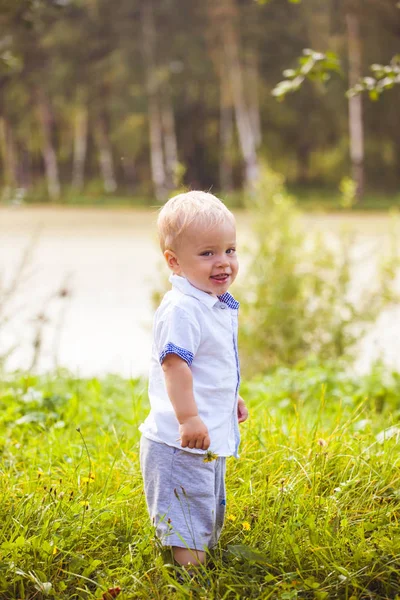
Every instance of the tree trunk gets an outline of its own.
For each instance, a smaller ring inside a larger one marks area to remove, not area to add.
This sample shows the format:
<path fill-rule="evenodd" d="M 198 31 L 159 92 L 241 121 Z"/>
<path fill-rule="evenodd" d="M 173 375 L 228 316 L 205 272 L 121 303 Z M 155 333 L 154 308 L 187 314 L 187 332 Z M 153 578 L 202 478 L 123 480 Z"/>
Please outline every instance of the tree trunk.
<path fill-rule="evenodd" d="M 221 76 L 220 83 L 220 189 L 226 192 L 233 190 L 233 185 L 232 145 L 233 135 L 233 111 L 232 100 L 229 87 Z"/>
<path fill-rule="evenodd" d="M 227 77 L 231 87 L 236 121 L 240 146 L 245 165 L 245 182 L 248 188 L 253 188 L 258 178 L 259 169 L 256 148 L 256 143 L 249 110 L 246 104 L 243 79 L 243 70 L 240 59 L 239 44 L 236 24 L 238 8 L 237 10 L 236 0 L 220 0 L 219 4 L 210 1 L 210 17 L 214 27 L 219 27 L 223 45 L 227 68 Z"/>
<path fill-rule="evenodd" d="M 229 73 L 231 82 L 234 101 L 235 114 L 238 131 L 240 145 L 245 164 L 245 179 L 246 183 L 250 188 L 253 187 L 258 177 L 258 163 L 256 151 L 256 144 L 253 132 L 250 115 L 247 109 L 244 97 L 242 70 L 238 59 L 236 42 L 232 38 L 227 43 L 226 49 L 229 63 Z"/>
<path fill-rule="evenodd" d="M 362 103 L 362 95 L 360 94 L 349 98 L 349 124 L 350 154 L 353 178 L 356 184 L 356 198 L 361 201 L 364 191 L 364 133 Z M 361 43 L 359 19 L 355 13 L 347 12 L 346 18 L 348 41 L 349 81 L 349 86 L 353 87 L 362 76 L 362 66 Z"/>
<path fill-rule="evenodd" d="M 132 193 L 133 193 L 136 182 L 136 166 L 134 158 L 129 158 L 123 157 L 122 163 L 122 167 L 124 175 L 124 183 L 127 189 Z"/>
<path fill-rule="evenodd" d="M 17 176 L 18 187 L 25 191 L 31 186 L 32 180 L 32 158 L 30 152 L 26 149 L 20 149 L 18 153 Z"/>
<path fill-rule="evenodd" d="M 251 52 L 246 65 L 246 76 L 247 96 L 247 100 L 249 108 L 249 113 L 255 144 L 257 149 L 261 144 L 262 138 L 260 112 L 258 88 L 259 75 L 256 55 Z"/>
<path fill-rule="evenodd" d="M 176 134 L 175 123 L 175 118 L 170 95 L 167 91 L 164 95 L 162 113 L 162 119 L 164 138 L 164 147 L 165 157 L 166 175 L 167 179 L 166 182 L 169 189 L 173 189 L 175 186 L 175 178 L 178 161 L 178 154 Z"/>
<path fill-rule="evenodd" d="M 61 190 L 58 169 L 57 157 L 52 138 L 53 120 L 53 116 L 51 107 L 48 98 L 43 89 L 39 88 L 37 91 L 37 100 L 39 120 L 42 131 L 42 153 L 44 161 L 49 196 L 52 201 L 56 201 L 59 199 Z"/>
<path fill-rule="evenodd" d="M 321 52 L 326 52 L 331 49 L 332 39 L 332 12 L 339 11 L 339 7 L 336 0 L 329 3 L 322 0 L 309 0 L 306 2 L 302 2 L 299 11 L 299 17 L 304 24 L 308 39 L 306 43 L 308 47 Z"/>
<path fill-rule="evenodd" d="M 117 184 L 116 180 L 111 146 L 106 126 L 104 116 L 99 116 L 96 122 L 96 132 L 95 137 L 98 148 L 100 168 L 104 185 L 104 189 L 106 193 L 113 193 L 117 188 Z"/>
<path fill-rule="evenodd" d="M 150 133 L 151 168 L 156 197 L 159 200 L 164 200 L 166 192 L 166 174 L 164 164 L 164 160 L 162 140 L 162 133 L 160 113 L 158 104 L 155 97 L 149 97 L 148 102 L 149 129 Z"/>
<path fill-rule="evenodd" d="M 1 161 L 3 165 L 3 184 L 4 188 L 3 193 L 4 197 L 9 197 L 12 190 L 18 185 L 17 181 L 16 158 L 16 151 L 13 133 L 11 128 L 6 118 L 1 116 L 0 121 L 0 151 Z"/>
<path fill-rule="evenodd" d="M 297 153 L 298 173 L 297 177 L 300 184 L 305 184 L 309 183 L 310 175 L 310 157 L 312 149 L 312 145 L 309 140 L 304 141 L 298 143 L 297 149 Z"/>
<path fill-rule="evenodd" d="M 78 191 L 82 191 L 84 184 L 84 173 L 87 149 L 88 123 L 88 111 L 87 106 L 82 106 L 77 109 L 74 122 L 74 148 L 73 161 L 72 186 Z"/>
<path fill-rule="evenodd" d="M 149 131 L 150 141 L 151 165 L 152 178 L 156 196 L 158 200 L 164 200 L 166 192 L 166 175 L 164 163 L 162 122 L 158 98 L 158 78 L 156 70 L 155 57 L 155 30 L 153 10 L 153 6 L 151 0 L 142 0 L 141 14 L 143 43 L 142 44 L 148 102 Z"/>

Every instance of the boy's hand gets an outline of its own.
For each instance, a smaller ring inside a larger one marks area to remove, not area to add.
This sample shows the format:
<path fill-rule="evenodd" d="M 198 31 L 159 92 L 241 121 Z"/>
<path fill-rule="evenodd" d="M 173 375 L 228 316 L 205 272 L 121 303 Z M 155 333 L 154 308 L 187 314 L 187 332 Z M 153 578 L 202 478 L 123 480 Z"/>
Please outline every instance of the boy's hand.
<path fill-rule="evenodd" d="M 248 417 L 248 410 L 245 404 L 243 399 L 239 396 L 238 403 L 238 407 L 237 411 L 238 417 L 238 423 L 241 423 L 245 421 Z"/>
<path fill-rule="evenodd" d="M 179 427 L 179 430 L 181 438 L 181 444 L 182 448 L 187 447 L 191 449 L 198 449 L 207 450 L 210 445 L 210 439 L 207 427 L 206 426 L 199 416 L 188 417 Z"/>

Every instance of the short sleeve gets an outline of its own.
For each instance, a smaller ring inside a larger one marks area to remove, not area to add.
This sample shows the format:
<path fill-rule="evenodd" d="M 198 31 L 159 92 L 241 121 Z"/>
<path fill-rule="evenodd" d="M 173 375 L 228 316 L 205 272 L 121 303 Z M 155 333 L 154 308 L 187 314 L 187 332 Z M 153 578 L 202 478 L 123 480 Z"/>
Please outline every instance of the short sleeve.
<path fill-rule="evenodd" d="M 178 306 L 173 306 L 171 310 L 164 316 L 162 320 L 155 328 L 155 343 L 158 351 L 160 364 L 162 364 L 167 354 L 176 354 L 186 362 L 190 366 L 192 363 L 200 343 L 201 331 L 200 325 L 195 315 L 192 315 Z"/>

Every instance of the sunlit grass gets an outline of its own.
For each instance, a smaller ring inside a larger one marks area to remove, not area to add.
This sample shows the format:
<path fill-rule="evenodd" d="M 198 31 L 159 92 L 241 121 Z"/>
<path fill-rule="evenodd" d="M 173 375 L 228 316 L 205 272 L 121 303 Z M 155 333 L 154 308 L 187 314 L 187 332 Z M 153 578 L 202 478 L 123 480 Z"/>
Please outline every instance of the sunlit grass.
<path fill-rule="evenodd" d="M 19 598 L 97 599 L 109 588 L 122 587 L 120 598 L 308 598 L 393 598 L 400 593 L 400 536 L 399 532 L 400 502 L 399 436 L 400 378 L 377 371 L 369 377 L 351 379 L 335 367 L 311 367 L 277 371 L 275 375 L 243 384 L 242 393 L 250 405 L 251 417 L 242 428 L 243 438 L 240 461 L 229 459 L 227 519 L 219 547 L 211 554 L 207 571 L 200 570 L 195 581 L 184 575 L 178 582 L 175 570 L 158 551 L 146 512 L 138 461 L 139 425 L 147 411 L 145 382 L 108 377 L 102 381 L 74 379 L 63 373 L 51 377 L 5 376 L 0 386 L 1 459 L 0 482 L 0 597 L 9 600 Z"/>
<path fill-rule="evenodd" d="M 327 188 L 311 186 L 289 186 L 289 190 L 292 196 L 297 200 L 299 207 L 306 212 L 321 211 L 343 211 L 349 213 L 363 211 L 387 211 L 391 208 L 400 208 L 400 193 L 379 191 L 366 193 L 362 201 L 357 203 L 351 208 L 343 209 L 341 194 L 338 187 Z M 58 202 L 49 202 L 46 198 L 46 192 L 42 190 L 32 190 L 24 200 L 24 204 L 28 205 L 85 207 L 110 208 L 115 209 L 124 208 L 146 209 L 154 207 L 154 195 L 136 194 L 129 193 L 117 195 L 105 194 L 100 190 L 79 194 L 65 190 L 62 197 Z M 239 190 L 234 192 L 220 192 L 219 194 L 230 209 L 243 209 L 246 205 L 246 194 Z M 8 204 L 3 202 L 4 206 Z"/>

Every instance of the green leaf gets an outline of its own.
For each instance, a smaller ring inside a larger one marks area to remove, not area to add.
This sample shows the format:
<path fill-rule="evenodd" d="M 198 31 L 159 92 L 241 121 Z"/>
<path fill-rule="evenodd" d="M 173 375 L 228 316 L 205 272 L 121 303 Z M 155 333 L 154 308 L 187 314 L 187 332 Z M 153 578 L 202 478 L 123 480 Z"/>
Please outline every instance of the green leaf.
<path fill-rule="evenodd" d="M 288 78 L 292 78 L 296 76 L 296 71 L 293 69 L 285 69 L 283 72 L 284 77 Z"/>
<path fill-rule="evenodd" d="M 92 560 L 89 566 L 85 569 L 84 569 L 83 573 L 82 573 L 84 577 L 89 577 L 94 570 L 102 563 L 102 561 L 98 559 L 93 559 L 95 560 Z"/>
<path fill-rule="evenodd" d="M 287 94 L 293 91 L 293 86 L 292 82 L 288 81 L 280 81 L 275 87 L 272 91 L 272 95 L 278 98 L 282 98 L 286 96 L 286 94 Z"/>
<path fill-rule="evenodd" d="M 317 582 L 313 576 L 311 576 L 304 580 L 304 584 L 309 588 L 314 589 L 316 589 L 321 586 L 320 585 L 319 582 Z"/>
<path fill-rule="evenodd" d="M 16 539 L 14 543 L 16 547 L 23 547 L 25 544 L 25 540 L 24 536 L 21 535 Z"/>
<path fill-rule="evenodd" d="M 244 545 L 228 545 L 227 550 L 232 554 L 237 557 L 248 561 L 261 563 L 265 564 L 268 563 L 268 559 L 266 555 L 261 553 L 258 551 L 248 546 Z"/>
<path fill-rule="evenodd" d="M 372 101 L 377 101 L 379 98 L 379 94 L 376 89 L 369 91 L 369 96 Z"/>

